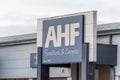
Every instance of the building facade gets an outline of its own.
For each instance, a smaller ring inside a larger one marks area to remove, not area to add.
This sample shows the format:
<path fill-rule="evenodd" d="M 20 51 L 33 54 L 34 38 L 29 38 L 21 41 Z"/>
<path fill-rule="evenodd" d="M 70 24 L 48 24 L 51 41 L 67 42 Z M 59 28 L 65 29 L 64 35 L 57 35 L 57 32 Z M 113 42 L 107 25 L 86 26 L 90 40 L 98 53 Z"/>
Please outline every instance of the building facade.
<path fill-rule="evenodd" d="M 114 68 L 115 70 L 114 74 L 115 72 L 115 80 L 120 80 L 120 57 L 119 59 L 120 55 L 120 23 L 110 23 L 112 24 L 108 24 L 98 25 L 97 27 L 97 31 L 98 35 L 97 39 L 97 43 L 106 44 L 112 44 L 117 45 L 117 49 L 118 47 L 117 52 L 117 66 Z"/>
<path fill-rule="evenodd" d="M 0 40 L 0 79 L 13 80 L 32 80 L 37 78 L 37 70 L 35 65 L 37 65 L 35 61 L 34 65 L 31 61 L 31 54 L 36 54 L 37 52 L 37 46 L 36 42 L 37 38 L 37 34 L 35 33 L 30 33 L 32 34 L 16 35 L 17 36 L 1 37 Z M 111 24 L 107 24 L 99 25 L 95 26 L 97 27 L 97 42 L 98 44 L 102 44 L 107 46 L 108 45 L 117 45 L 117 66 L 115 63 L 111 64 L 112 61 L 109 63 L 103 63 L 106 61 L 103 61 L 102 62 L 102 58 L 98 59 L 97 60 L 99 61 L 97 63 L 96 61 L 95 74 L 95 80 L 120 80 L 120 58 L 119 60 L 120 52 L 120 23 L 113 23 Z M 72 75 L 71 74 L 71 65 L 68 65 L 68 67 L 50 67 L 49 76 L 51 80 L 71 80 Z M 110 62 L 105 59 L 103 58 L 108 58 L 111 60 L 112 59 L 110 55 L 112 54 L 107 53 L 107 55 L 102 55 L 103 59 L 104 60 L 106 60 L 108 62 Z M 99 52 L 97 54 L 97 58 L 98 58 L 99 58 L 100 54 L 98 54 Z M 37 58 L 32 58 L 35 59 Z M 113 55 L 114 57 L 114 54 Z"/>

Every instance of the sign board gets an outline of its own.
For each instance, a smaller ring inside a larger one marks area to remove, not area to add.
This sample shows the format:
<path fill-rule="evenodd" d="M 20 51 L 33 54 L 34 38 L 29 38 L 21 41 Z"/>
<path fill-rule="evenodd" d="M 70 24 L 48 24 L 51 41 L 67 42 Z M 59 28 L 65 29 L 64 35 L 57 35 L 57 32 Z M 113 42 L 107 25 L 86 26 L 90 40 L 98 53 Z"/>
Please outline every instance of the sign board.
<path fill-rule="evenodd" d="M 32 68 L 36 68 L 37 66 L 37 60 L 36 53 L 31 53 L 30 56 L 30 67 Z"/>
<path fill-rule="evenodd" d="M 43 30 L 41 31 L 43 31 L 42 35 L 43 33 L 43 38 L 42 42 L 43 44 L 42 61 L 43 64 L 48 64 L 63 63 L 80 62 L 81 62 L 82 58 L 82 47 L 84 36 L 83 31 L 84 33 L 84 16 L 82 15 L 78 16 L 74 16 L 61 18 L 48 20 L 44 20 L 43 23 Z"/>

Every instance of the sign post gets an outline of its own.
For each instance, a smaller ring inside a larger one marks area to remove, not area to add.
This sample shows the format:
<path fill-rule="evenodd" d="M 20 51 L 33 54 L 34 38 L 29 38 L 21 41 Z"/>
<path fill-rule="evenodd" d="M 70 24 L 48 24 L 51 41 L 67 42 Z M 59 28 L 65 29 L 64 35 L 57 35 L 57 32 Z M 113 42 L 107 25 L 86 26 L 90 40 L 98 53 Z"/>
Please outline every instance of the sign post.
<path fill-rule="evenodd" d="M 37 57 L 38 55 L 37 60 L 37 65 L 38 63 L 37 68 L 37 80 L 49 80 L 49 66 L 47 65 L 43 65 L 42 62 L 42 48 L 39 47 L 37 50 L 38 50 L 37 53 Z"/>
<path fill-rule="evenodd" d="M 82 66 L 81 71 L 81 75 L 82 79 L 80 80 L 92 80 L 90 79 L 89 78 L 89 44 L 84 44 L 83 47 L 83 51 L 82 60 L 82 64 L 81 62 Z M 80 72 L 79 71 L 79 73 L 80 73 Z"/>

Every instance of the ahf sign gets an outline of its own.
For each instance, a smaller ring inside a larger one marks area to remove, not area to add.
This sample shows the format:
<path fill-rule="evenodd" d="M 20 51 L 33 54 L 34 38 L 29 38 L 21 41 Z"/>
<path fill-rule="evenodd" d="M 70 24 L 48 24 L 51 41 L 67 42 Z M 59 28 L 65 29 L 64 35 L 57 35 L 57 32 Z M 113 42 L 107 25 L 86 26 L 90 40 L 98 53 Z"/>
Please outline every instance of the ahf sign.
<path fill-rule="evenodd" d="M 45 64 L 50 64 L 63 63 L 80 62 L 82 61 L 82 48 L 84 36 L 83 31 L 84 33 L 84 16 L 83 15 L 77 16 L 66 17 L 54 19 L 47 20 L 43 20 L 42 27 L 41 25 L 42 29 L 42 43 L 41 41 L 43 49 L 42 52 L 42 63 Z"/>

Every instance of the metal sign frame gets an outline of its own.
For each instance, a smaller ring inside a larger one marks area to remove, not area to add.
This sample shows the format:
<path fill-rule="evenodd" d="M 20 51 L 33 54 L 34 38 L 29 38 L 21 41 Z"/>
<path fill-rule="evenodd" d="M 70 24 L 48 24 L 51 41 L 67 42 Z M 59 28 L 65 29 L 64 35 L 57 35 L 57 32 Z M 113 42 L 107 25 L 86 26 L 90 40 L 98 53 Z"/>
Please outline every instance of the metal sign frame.
<path fill-rule="evenodd" d="M 79 72 L 79 69 L 78 71 L 79 67 L 78 65 L 76 67 L 72 67 L 71 70 L 73 70 L 71 72 L 72 74 L 71 73 L 72 77 L 72 80 L 79 80 L 80 78 L 79 79 L 79 74 L 82 73 L 81 77 L 82 75 L 82 78 L 80 79 L 85 80 L 89 80 L 87 79 L 91 80 L 95 80 L 94 79 L 95 72 L 94 74 L 95 66 L 95 64 L 93 63 L 89 63 L 88 59 L 89 55 L 89 44 L 83 44 L 83 49 L 82 47 L 83 51 L 84 56 L 83 54 L 82 56 L 82 69 L 81 70 L 83 71 Z M 38 55 L 36 56 L 38 56 L 37 59 L 38 63 L 37 68 L 37 80 L 49 80 L 49 67 L 51 66 L 55 66 L 60 67 L 58 66 L 62 67 L 58 64 L 48 65 L 49 64 L 45 65 L 47 64 L 42 64 L 42 58 L 41 60 L 42 54 L 42 50 L 44 50 L 40 47 L 38 47 L 37 50 Z M 64 66 L 68 67 L 68 64 L 66 64 L 66 65 L 63 66 L 66 67 Z M 74 70 L 76 69 L 77 70 L 73 72 L 75 73 L 72 72 Z M 79 64 L 80 63 L 75 63 L 78 64 Z M 73 66 L 75 66 L 74 64 Z M 78 66 L 78 69 L 77 67 Z"/>

